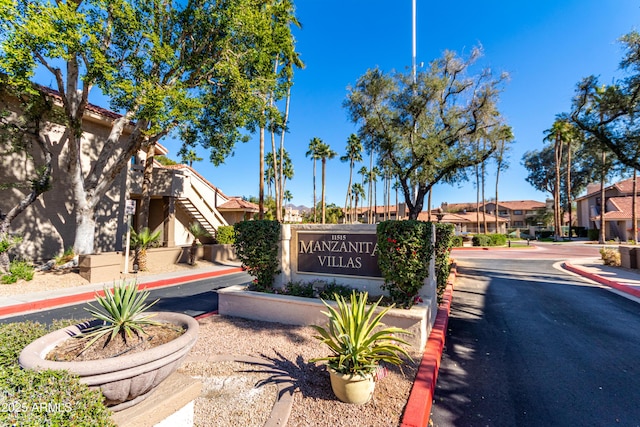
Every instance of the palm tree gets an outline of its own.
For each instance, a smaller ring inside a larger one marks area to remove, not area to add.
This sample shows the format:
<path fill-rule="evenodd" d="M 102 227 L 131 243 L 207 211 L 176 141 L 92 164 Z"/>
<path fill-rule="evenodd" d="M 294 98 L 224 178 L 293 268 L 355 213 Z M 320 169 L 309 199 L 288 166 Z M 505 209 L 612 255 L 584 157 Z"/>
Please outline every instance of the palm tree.
<path fill-rule="evenodd" d="M 308 148 L 308 150 L 305 154 L 306 157 L 311 157 L 313 161 L 313 207 L 314 205 L 313 211 L 314 223 L 317 222 L 316 215 L 316 160 L 321 159 L 318 155 L 318 150 L 323 143 L 321 139 L 317 137 L 313 137 L 310 141 Z"/>
<path fill-rule="evenodd" d="M 152 246 L 159 239 L 161 232 L 160 230 L 152 233 L 148 227 L 144 227 L 138 233 L 132 228 L 131 230 L 130 243 L 135 252 L 134 257 L 134 264 L 137 264 L 140 271 L 147 271 L 147 249 Z"/>
<path fill-rule="evenodd" d="M 495 195 L 495 228 L 497 233 L 499 222 L 498 223 L 499 216 L 499 210 L 498 205 L 499 201 L 498 194 L 500 172 L 506 170 L 508 166 L 507 159 L 507 154 L 509 150 L 509 146 L 505 144 L 513 142 L 514 137 L 512 129 L 510 126 L 504 126 L 500 131 L 500 135 L 498 141 L 497 148 L 494 154 L 494 158 L 496 163 L 496 172 Z"/>
<path fill-rule="evenodd" d="M 191 222 L 188 227 L 189 232 L 193 235 L 193 239 L 189 254 L 189 265 L 195 265 L 196 261 L 197 248 L 201 238 L 206 237 L 210 237 L 209 232 L 202 227 L 199 222 Z"/>
<path fill-rule="evenodd" d="M 373 204 L 372 223 L 377 223 L 377 183 L 378 177 L 382 177 L 382 172 L 376 165 L 371 171 L 371 176 L 373 188 Z"/>
<path fill-rule="evenodd" d="M 554 200 L 554 208 L 555 214 L 554 218 L 555 224 L 555 239 L 559 240 L 562 234 L 561 230 L 562 220 L 562 213 L 560 208 L 561 168 L 565 142 L 570 144 L 570 140 L 574 138 L 575 128 L 571 125 L 566 117 L 559 115 L 556 119 L 550 129 L 545 130 L 546 136 L 543 140 L 553 142 L 555 151 L 555 177 Z M 569 192 L 568 196 L 569 200 L 569 206 L 571 203 L 571 197 Z M 567 181 L 567 188 L 570 190 L 570 183 Z"/>
<path fill-rule="evenodd" d="M 321 143 L 318 149 L 317 153 L 322 162 L 322 179 L 321 196 L 321 200 L 322 218 L 321 223 L 324 224 L 326 220 L 325 215 L 326 205 L 325 207 L 326 171 L 326 163 L 327 159 L 333 159 L 338 154 L 332 150 L 328 144 Z"/>
<path fill-rule="evenodd" d="M 193 162 L 198 162 L 203 160 L 204 159 L 199 157 L 194 149 L 189 149 L 186 153 L 182 155 L 182 162 L 189 165 L 189 167 L 191 167 Z"/>
<path fill-rule="evenodd" d="M 365 194 L 364 187 L 362 184 L 358 183 L 354 183 L 352 186 L 351 191 L 355 199 L 354 209 L 355 211 L 355 219 L 357 222 L 357 213 L 358 201 L 361 199 L 365 199 Z"/>
<path fill-rule="evenodd" d="M 350 172 L 344 209 L 347 220 L 344 222 L 349 222 L 349 216 L 350 205 L 348 211 L 348 201 L 350 201 L 353 173 L 355 162 L 362 162 L 362 143 L 356 134 L 351 134 L 347 141 L 346 154 L 340 157 L 341 162 L 349 162 L 350 166 Z"/>

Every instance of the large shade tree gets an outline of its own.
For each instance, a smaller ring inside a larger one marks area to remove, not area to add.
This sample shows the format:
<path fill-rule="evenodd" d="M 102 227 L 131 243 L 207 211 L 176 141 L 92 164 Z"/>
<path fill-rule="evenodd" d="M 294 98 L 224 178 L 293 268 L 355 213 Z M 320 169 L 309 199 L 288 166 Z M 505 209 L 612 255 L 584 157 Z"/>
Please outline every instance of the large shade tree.
<path fill-rule="evenodd" d="M 278 1 L 255 2 L 250 0 L 208 1 L 193 2 L 138 0 L 82 0 L 71 2 L 30 1 L 0 2 L 2 16 L 9 17 L 0 23 L 0 72 L 7 75 L 12 84 L 26 88 L 38 68 L 50 74 L 60 95 L 67 128 L 68 172 L 71 177 L 76 225 L 74 252 L 81 254 L 93 252 L 96 225 L 95 216 L 97 204 L 132 157 L 172 132 L 179 134 L 185 143 L 192 145 L 199 143 L 210 150 L 210 159 L 215 164 L 221 163 L 232 151 L 235 142 L 247 139 L 240 129 L 249 123 L 250 113 L 260 108 L 252 94 L 256 77 L 248 74 L 257 60 L 255 53 L 272 40 L 261 35 L 275 17 L 265 11 L 265 6 Z M 113 120 L 110 132 L 95 162 L 88 169 L 81 161 L 82 151 L 83 119 L 91 93 L 96 86 L 108 97 L 111 109 L 120 113 L 120 117 Z M 267 51 L 274 52 L 270 44 Z"/>
<path fill-rule="evenodd" d="M 5 271 L 9 264 L 8 250 L 15 240 L 9 236 L 10 224 L 46 191 L 50 189 L 52 174 L 52 145 L 46 135 L 56 118 L 56 112 L 53 108 L 53 99 L 43 93 L 32 95 L 8 85 L 4 77 L 0 75 L 0 159 L 6 164 L 17 158 L 21 160 L 11 165 L 12 173 L 8 176 L 0 172 L 0 190 L 12 189 L 21 195 L 7 211 L 0 210 L 0 272 Z M 18 118 L 13 115 L 15 107 L 22 112 Z"/>
<path fill-rule="evenodd" d="M 398 179 L 409 211 L 409 219 L 416 219 L 423 206 L 425 196 L 436 183 L 484 160 L 495 150 L 495 144 L 489 144 L 485 150 L 477 152 L 469 141 L 474 140 L 479 132 L 486 132 L 501 125 L 501 118 L 497 108 L 498 96 L 506 75 L 495 76 L 489 69 L 482 70 L 477 74 L 471 74 L 471 68 L 481 55 L 481 49 L 475 48 L 469 57 L 462 58 L 451 52 L 446 52 L 442 58 L 433 61 L 426 70 L 417 74 L 415 81 L 410 73 L 398 73 L 386 74 L 378 69 L 368 70 L 350 90 L 344 105 L 351 120 L 359 125 L 359 135 L 368 151 L 373 149 Z"/>
<path fill-rule="evenodd" d="M 620 64 L 621 71 L 625 72 L 625 77 L 616 80 L 610 85 L 602 85 L 597 77 L 592 75 L 584 79 L 578 84 L 573 102 L 573 110 L 570 117 L 579 128 L 602 143 L 618 158 L 620 162 L 634 169 L 640 169 L 640 122 L 638 118 L 640 111 L 640 33 L 634 31 L 620 38 L 626 52 Z"/>

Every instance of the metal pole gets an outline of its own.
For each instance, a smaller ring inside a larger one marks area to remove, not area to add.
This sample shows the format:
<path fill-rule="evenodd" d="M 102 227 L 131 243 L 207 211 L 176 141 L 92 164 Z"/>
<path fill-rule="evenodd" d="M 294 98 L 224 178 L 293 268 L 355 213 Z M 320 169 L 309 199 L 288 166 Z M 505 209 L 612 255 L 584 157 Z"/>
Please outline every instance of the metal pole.
<path fill-rule="evenodd" d="M 127 229 L 126 237 L 125 256 L 124 274 L 128 274 L 129 267 L 130 245 L 130 232 L 131 228 L 132 216 L 133 215 L 129 214 L 127 223 L 128 224 Z"/>
<path fill-rule="evenodd" d="M 412 0 L 412 72 L 414 85 L 417 81 L 416 74 L 416 58 L 417 54 L 416 43 L 416 29 L 417 25 L 416 20 L 417 13 L 416 12 L 416 0 Z"/>

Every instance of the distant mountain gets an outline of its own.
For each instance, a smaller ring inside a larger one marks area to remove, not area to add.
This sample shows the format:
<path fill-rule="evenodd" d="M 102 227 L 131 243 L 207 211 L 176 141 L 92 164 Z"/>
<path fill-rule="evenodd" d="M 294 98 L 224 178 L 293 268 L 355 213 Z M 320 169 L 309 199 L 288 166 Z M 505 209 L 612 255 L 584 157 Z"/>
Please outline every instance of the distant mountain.
<path fill-rule="evenodd" d="M 285 207 L 285 209 L 289 209 L 290 208 L 294 210 L 297 210 L 301 212 L 306 212 L 311 210 L 312 209 L 304 205 L 300 205 L 286 204 Z"/>

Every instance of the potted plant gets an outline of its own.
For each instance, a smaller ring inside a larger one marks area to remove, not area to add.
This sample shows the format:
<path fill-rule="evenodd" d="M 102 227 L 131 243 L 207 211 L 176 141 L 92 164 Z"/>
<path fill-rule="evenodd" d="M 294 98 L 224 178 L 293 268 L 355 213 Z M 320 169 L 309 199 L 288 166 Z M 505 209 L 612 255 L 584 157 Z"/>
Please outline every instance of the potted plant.
<path fill-rule="evenodd" d="M 406 341 L 398 337 L 397 334 L 411 334 L 407 331 L 397 327 L 386 327 L 381 321 L 384 316 L 393 306 L 383 308 L 376 314 L 380 300 L 367 307 L 368 293 L 352 291 L 349 305 L 344 297 L 335 294 L 337 309 L 322 300 L 329 312 L 323 312 L 329 319 L 328 328 L 312 325 L 320 335 L 315 337 L 327 345 L 332 355 L 321 358 L 312 359 L 311 362 L 328 361 L 332 389 L 337 398 L 346 403 L 364 404 L 368 402 L 373 394 L 375 386 L 375 374 L 381 361 L 397 365 L 403 363 L 400 354 L 410 358 L 409 354 L 398 344 L 409 345 Z"/>
<path fill-rule="evenodd" d="M 123 282 L 110 290 L 105 288 L 103 296 L 96 296 L 99 307 L 92 306 L 88 311 L 94 316 L 95 320 L 55 331 L 36 340 L 23 349 L 19 358 L 20 365 L 25 369 L 42 370 L 65 370 L 77 374 L 82 382 L 101 391 L 107 405 L 114 411 L 122 410 L 144 400 L 155 387 L 177 369 L 197 339 L 198 321 L 181 313 L 151 312 L 146 311 L 155 303 L 145 304 L 149 291 L 140 292 L 135 282 Z"/>

